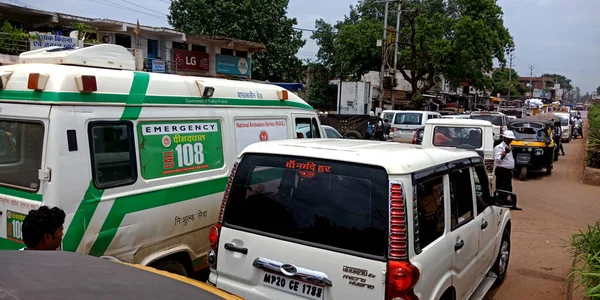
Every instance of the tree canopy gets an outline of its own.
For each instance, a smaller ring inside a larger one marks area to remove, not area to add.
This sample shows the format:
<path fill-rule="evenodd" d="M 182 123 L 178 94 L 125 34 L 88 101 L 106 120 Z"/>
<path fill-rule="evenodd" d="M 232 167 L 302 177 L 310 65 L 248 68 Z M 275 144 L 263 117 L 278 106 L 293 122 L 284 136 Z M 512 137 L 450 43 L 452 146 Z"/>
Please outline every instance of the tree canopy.
<path fill-rule="evenodd" d="M 509 88 L 511 96 L 519 97 L 524 95 L 528 91 L 523 86 L 518 80 L 519 77 L 517 73 L 514 69 L 506 69 L 505 68 L 496 70 L 492 73 L 491 90 L 494 95 L 498 93 L 502 95 L 508 95 Z M 512 70 L 512 74 L 509 82 L 509 74 Z"/>
<path fill-rule="evenodd" d="M 543 77 L 550 77 L 554 79 L 555 83 L 556 83 L 560 84 L 562 89 L 566 89 L 567 91 L 571 91 L 573 88 L 571 79 L 570 79 L 565 76 L 558 74 L 552 74 L 546 73 L 541 76 Z"/>
<path fill-rule="evenodd" d="M 297 19 L 287 17 L 288 0 L 242 0 L 238 1 L 222 0 L 172 0 L 170 6 L 169 23 L 177 29 L 187 33 L 215 36 L 224 36 L 266 44 L 267 52 L 254 54 L 252 68 L 253 78 L 261 80 L 278 81 L 299 81 L 303 73 L 298 71 L 302 66 L 302 62 L 296 55 L 299 49 L 304 46 L 305 42 L 302 38 L 302 33 L 293 28 L 297 23 Z"/>
<path fill-rule="evenodd" d="M 389 68 L 397 68 L 411 85 L 414 96 L 420 93 L 424 93 L 435 86 L 440 76 L 444 76 L 452 85 L 457 86 L 464 81 L 480 89 L 492 83 L 485 74 L 491 71 L 495 58 L 502 64 L 506 63 L 505 54 L 513 50 L 514 45 L 510 32 L 503 26 L 502 10 L 495 0 L 414 0 L 403 2 L 400 24 L 398 66 L 393 66 L 396 15 L 397 9 L 396 4 L 390 4 L 388 20 L 388 38 L 384 43 L 388 46 L 387 59 Z M 321 48 L 318 56 L 319 60 L 327 65 L 334 64 L 355 75 L 361 75 L 371 70 L 380 70 L 382 50 L 377 44 L 377 40 L 382 38 L 383 28 L 384 4 L 373 0 L 362 0 L 355 6 L 351 6 L 349 14 L 334 26 L 327 24 L 322 20 L 317 20 L 316 31 L 313 36 Z"/>

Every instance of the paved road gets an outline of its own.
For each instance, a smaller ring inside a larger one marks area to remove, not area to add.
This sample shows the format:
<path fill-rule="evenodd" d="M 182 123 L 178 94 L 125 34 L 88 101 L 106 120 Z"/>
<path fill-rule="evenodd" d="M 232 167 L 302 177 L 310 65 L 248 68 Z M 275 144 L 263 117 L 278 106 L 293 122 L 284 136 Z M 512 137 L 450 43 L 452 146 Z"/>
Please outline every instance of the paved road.
<path fill-rule="evenodd" d="M 524 210 L 512 212 L 513 221 L 511 241 L 512 245 L 508 276 L 504 284 L 487 295 L 486 299 L 530 299 L 565 299 L 567 291 L 567 284 L 564 279 L 570 271 L 572 260 L 567 248 L 571 234 L 575 233 L 596 222 L 600 215 L 600 187 L 589 186 L 582 183 L 584 140 L 579 139 L 565 145 L 566 156 L 561 156 L 555 167 L 551 176 L 531 174 L 529 179 L 524 182 L 513 180 L 514 189 L 518 196 L 519 207 Z M 581 299 L 576 291 L 572 299 Z"/>

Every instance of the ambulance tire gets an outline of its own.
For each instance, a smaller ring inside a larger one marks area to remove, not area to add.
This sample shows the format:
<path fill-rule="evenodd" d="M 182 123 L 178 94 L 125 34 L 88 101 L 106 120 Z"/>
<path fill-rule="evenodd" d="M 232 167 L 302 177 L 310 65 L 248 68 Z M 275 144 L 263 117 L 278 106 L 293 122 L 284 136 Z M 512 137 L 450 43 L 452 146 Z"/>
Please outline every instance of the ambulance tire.
<path fill-rule="evenodd" d="M 160 262 L 155 265 L 155 268 L 161 270 L 169 272 L 180 275 L 186 277 L 188 277 L 188 272 L 185 266 L 181 263 L 177 261 L 173 260 L 166 260 Z"/>

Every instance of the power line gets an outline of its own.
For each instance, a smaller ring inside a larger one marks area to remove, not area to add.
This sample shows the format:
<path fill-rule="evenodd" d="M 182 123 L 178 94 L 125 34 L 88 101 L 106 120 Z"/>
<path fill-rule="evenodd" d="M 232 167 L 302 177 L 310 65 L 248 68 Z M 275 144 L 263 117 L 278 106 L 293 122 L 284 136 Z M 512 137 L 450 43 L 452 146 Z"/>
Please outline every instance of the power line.
<path fill-rule="evenodd" d="M 96 3 L 105 5 L 125 10 L 139 13 L 153 17 L 164 21 L 168 21 L 168 19 L 161 16 L 159 16 L 136 10 L 132 8 L 124 6 L 105 0 L 107 2 L 103 2 L 96 0 L 88 0 L 95 3 Z"/>
<path fill-rule="evenodd" d="M 27 8 L 28 7 L 35 8 L 33 9 L 43 10 L 40 8 L 36 7 L 32 5 L 30 5 L 22 1 L 18 0 L 7 0 L 9 1 L 16 4 Z"/>
<path fill-rule="evenodd" d="M 165 15 L 165 16 L 167 15 L 163 13 L 165 12 L 161 12 L 147 8 L 143 6 L 133 3 L 127 0 L 120 0 L 122 1 L 130 4 L 152 12 L 157 13 L 160 15 Z"/>

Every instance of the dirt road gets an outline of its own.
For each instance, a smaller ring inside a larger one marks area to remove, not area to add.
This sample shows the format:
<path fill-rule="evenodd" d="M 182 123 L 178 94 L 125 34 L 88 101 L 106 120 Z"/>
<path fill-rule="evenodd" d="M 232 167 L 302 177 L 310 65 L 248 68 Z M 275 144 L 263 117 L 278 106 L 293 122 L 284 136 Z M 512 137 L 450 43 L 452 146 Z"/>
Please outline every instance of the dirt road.
<path fill-rule="evenodd" d="M 531 299 L 565 299 L 567 288 L 566 275 L 570 273 L 572 258 L 567 248 L 570 235 L 585 228 L 600 218 L 600 187 L 587 186 L 582 183 L 584 148 L 584 140 L 578 139 L 564 145 L 566 154 L 556 161 L 552 176 L 531 174 L 526 182 L 513 181 L 514 189 L 518 196 L 518 205 L 524 210 L 512 212 L 513 223 L 511 240 L 512 245 L 508 277 L 503 285 L 489 293 L 486 299 Z M 576 291 L 572 299 L 582 299 Z"/>

